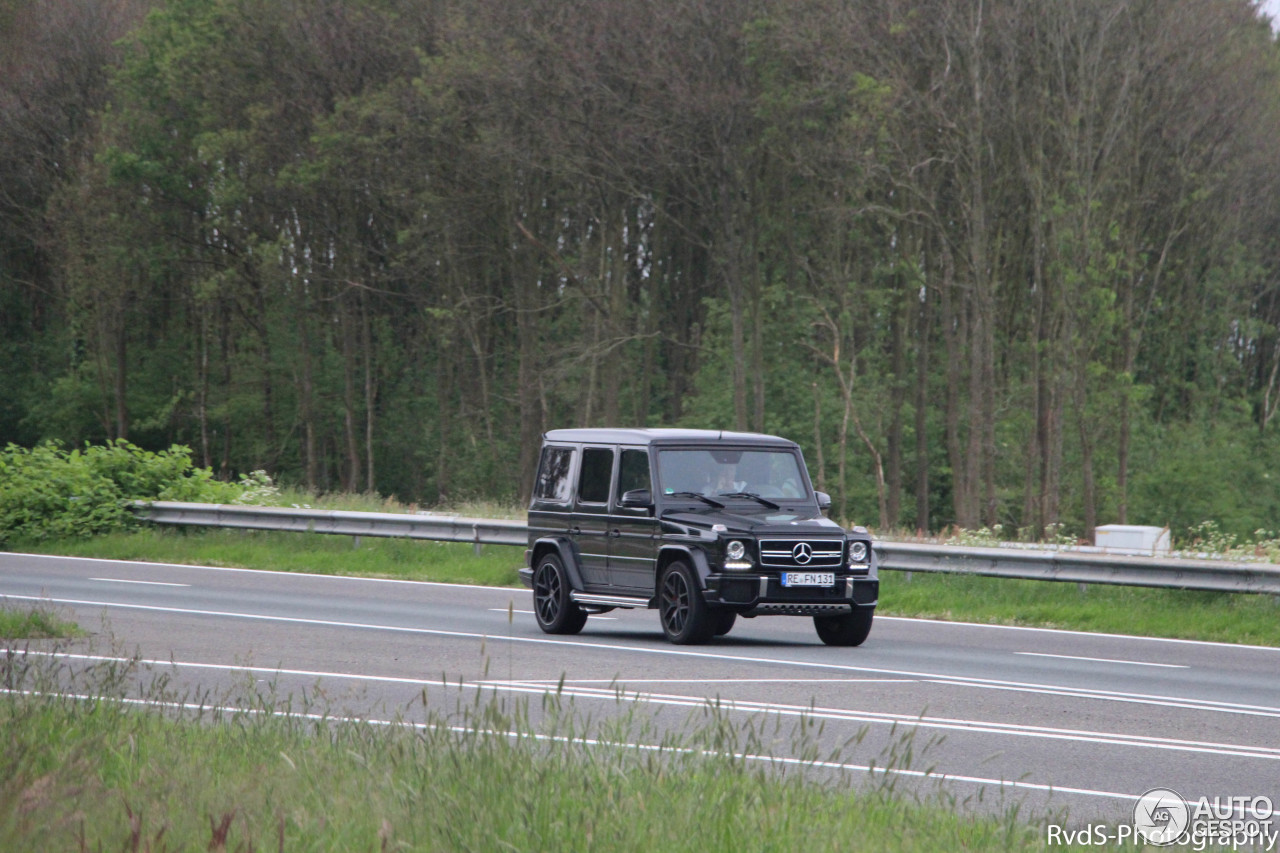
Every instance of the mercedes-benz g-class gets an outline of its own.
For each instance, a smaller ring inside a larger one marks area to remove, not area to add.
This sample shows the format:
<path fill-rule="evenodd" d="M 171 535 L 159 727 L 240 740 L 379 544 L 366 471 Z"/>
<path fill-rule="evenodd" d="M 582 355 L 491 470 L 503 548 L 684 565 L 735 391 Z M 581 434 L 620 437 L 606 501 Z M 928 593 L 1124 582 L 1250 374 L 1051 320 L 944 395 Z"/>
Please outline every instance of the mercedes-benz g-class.
<path fill-rule="evenodd" d="M 830 645 L 859 646 L 869 634 L 878 597 L 876 558 L 869 534 L 862 528 L 847 530 L 825 517 L 831 498 L 813 489 L 797 443 L 763 434 L 678 429 L 563 429 L 545 433 L 529 511 L 529 546 L 520 578 L 532 589 L 537 622 L 547 634 L 575 634 L 583 628 L 589 615 L 621 608 L 657 608 L 664 633 L 675 644 L 701 643 L 730 631 L 738 618 L 774 614 L 812 616 L 820 640 Z"/>

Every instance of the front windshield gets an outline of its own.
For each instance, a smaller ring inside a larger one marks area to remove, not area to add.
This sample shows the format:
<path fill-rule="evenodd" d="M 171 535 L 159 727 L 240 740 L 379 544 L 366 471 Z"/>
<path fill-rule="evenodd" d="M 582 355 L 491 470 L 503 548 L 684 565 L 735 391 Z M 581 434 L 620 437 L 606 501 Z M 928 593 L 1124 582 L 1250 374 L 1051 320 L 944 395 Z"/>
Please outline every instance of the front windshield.
<path fill-rule="evenodd" d="M 762 449 L 707 448 L 660 450 L 657 455 L 659 486 L 665 495 L 692 493 L 710 497 L 745 493 L 772 499 L 802 499 L 808 496 L 797 453 L 787 449 L 770 450 Z"/>

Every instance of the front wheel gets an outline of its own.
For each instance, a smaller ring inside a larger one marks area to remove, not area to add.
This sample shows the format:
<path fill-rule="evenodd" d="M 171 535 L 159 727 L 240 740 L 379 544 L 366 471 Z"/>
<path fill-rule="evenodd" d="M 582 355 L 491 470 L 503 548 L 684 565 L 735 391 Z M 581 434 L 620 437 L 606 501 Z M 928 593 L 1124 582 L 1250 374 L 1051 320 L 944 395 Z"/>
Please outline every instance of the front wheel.
<path fill-rule="evenodd" d="M 699 644 L 708 641 L 714 633 L 714 626 L 707 606 L 698 588 L 696 578 L 687 564 L 676 560 L 667 567 L 662 575 L 659 587 L 659 607 L 661 624 L 668 639 L 675 644 Z"/>
<path fill-rule="evenodd" d="M 851 613 L 828 616 L 814 616 L 813 620 L 818 634 L 823 643 L 834 646 L 859 646 L 865 641 L 871 629 L 875 607 L 855 607 Z"/>
<path fill-rule="evenodd" d="M 710 612 L 714 636 L 722 636 L 728 634 L 732 629 L 736 621 L 737 613 L 731 610 L 717 610 Z"/>
<path fill-rule="evenodd" d="M 539 562 L 533 576 L 533 594 L 536 619 L 541 629 L 548 634 L 575 634 L 581 631 L 587 620 L 587 614 L 570 597 L 571 590 L 566 571 L 558 556 L 554 554 L 547 554 Z"/>

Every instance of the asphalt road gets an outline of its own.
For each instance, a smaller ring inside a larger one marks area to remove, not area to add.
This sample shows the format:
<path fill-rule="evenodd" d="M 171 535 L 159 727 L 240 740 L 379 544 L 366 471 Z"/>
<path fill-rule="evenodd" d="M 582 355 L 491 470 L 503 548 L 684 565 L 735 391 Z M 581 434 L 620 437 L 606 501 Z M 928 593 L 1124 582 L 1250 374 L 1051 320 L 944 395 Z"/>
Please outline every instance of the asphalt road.
<path fill-rule="evenodd" d="M 78 662 L 139 654 L 186 692 L 254 683 L 291 696 L 323 697 L 334 713 L 411 717 L 424 707 L 463 710 L 480 694 L 543 709 L 542 696 L 555 691 L 580 714 L 599 720 L 630 712 L 654 720 L 656 730 L 695 726 L 715 703 L 742 729 L 757 732 L 750 754 L 798 758 L 795 733 L 803 728 L 824 755 L 843 744 L 838 761 L 858 784 L 895 783 L 984 808 L 1017 801 L 1028 816 L 1068 811 L 1072 825 L 1131 820 L 1136 799 L 1149 788 L 1168 787 L 1188 799 L 1266 796 L 1280 808 L 1280 649 L 878 617 L 869 640 L 856 650 L 823 646 L 806 617 L 739 619 L 732 633 L 702 647 L 675 647 L 664 641 L 654 611 L 617 611 L 592 618 L 578 637 L 551 637 L 538 631 L 527 590 L 358 579 L 0 553 L 0 603 L 46 602 L 73 615 L 94 636 L 63 647 Z"/>

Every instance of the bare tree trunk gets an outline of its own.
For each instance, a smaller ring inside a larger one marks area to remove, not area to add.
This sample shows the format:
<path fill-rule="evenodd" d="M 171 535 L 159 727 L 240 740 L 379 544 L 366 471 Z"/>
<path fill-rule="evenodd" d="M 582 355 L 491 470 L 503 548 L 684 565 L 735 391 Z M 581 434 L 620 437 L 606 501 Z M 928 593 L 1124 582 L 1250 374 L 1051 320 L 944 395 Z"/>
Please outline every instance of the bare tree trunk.
<path fill-rule="evenodd" d="M 915 336 L 917 349 L 915 410 L 916 510 L 916 531 L 922 535 L 930 532 L 930 499 L 928 414 L 929 406 L 930 345 L 932 330 L 932 303 L 934 299 L 933 289 L 927 286 L 919 303 L 917 332 Z"/>
<path fill-rule="evenodd" d="M 232 386 L 231 343 L 231 319 L 229 306 L 224 305 L 220 318 L 220 356 L 222 360 L 222 375 L 223 387 L 229 393 Z M 221 458 L 219 468 L 222 480 L 229 480 L 231 475 L 232 425 L 229 407 L 224 407 L 222 426 Z M 268 369 L 263 365 L 264 373 Z"/>
<path fill-rule="evenodd" d="M 942 326 L 947 355 L 945 409 L 945 431 L 948 457 L 952 473 L 952 498 L 955 523 L 963 527 L 973 526 L 970 510 L 969 488 L 964 457 L 961 451 L 960 402 L 959 394 L 962 373 L 961 344 L 965 326 L 963 313 L 957 305 L 954 264 L 950 249 L 944 236 L 942 240 L 943 264 L 942 305 Z"/>
<path fill-rule="evenodd" d="M 437 416 L 436 481 L 436 504 L 444 504 L 448 502 L 451 489 L 452 457 L 451 447 L 454 380 L 454 349 L 446 333 L 436 337 L 441 343 L 438 351 L 437 374 L 437 390 L 435 411 Z"/>
<path fill-rule="evenodd" d="M 317 432 L 315 420 L 312 343 L 309 310 L 304 286 L 299 296 L 300 308 L 298 319 L 301 335 L 301 344 L 299 382 L 299 405 L 304 433 L 304 462 L 306 474 L 306 483 L 308 490 L 314 492 L 319 489 L 320 477 L 319 456 L 317 444 Z"/>
<path fill-rule="evenodd" d="M 1082 390 L 1077 396 L 1076 404 L 1081 446 L 1082 488 L 1082 505 L 1084 525 L 1084 537 L 1092 542 L 1097 522 L 1097 499 L 1094 473 L 1092 425 L 1086 416 L 1084 402 L 1086 395 Z"/>
<path fill-rule="evenodd" d="M 897 527 L 900 512 L 902 493 L 902 444 L 903 420 L 902 411 L 905 401 L 907 384 L 906 369 L 906 337 L 910 302 L 900 286 L 894 297 L 891 332 L 891 356 L 890 421 L 887 439 L 887 470 L 886 527 Z"/>
<path fill-rule="evenodd" d="M 607 267 L 606 297 L 609 313 L 606 319 L 607 341 L 602 360 L 603 399 L 602 404 L 603 423 L 607 426 L 619 426 L 621 416 L 620 397 L 622 361 L 626 353 L 621 341 L 629 335 L 626 327 L 627 309 L 627 275 L 626 228 L 625 211 L 618 204 L 614 226 L 608 233 L 613 238 L 605 243 L 613 246 Z"/>
<path fill-rule="evenodd" d="M 762 295 L 761 272 L 759 263 L 752 262 L 749 266 L 748 274 L 752 282 L 751 293 L 752 324 L 751 347 L 752 392 L 753 403 L 751 429 L 758 432 L 764 432 L 766 409 L 764 356 L 764 324 L 763 319 L 764 309 Z"/>
<path fill-rule="evenodd" d="M 826 491 L 826 465 L 822 435 L 822 416 L 819 383 L 815 382 L 812 385 L 814 404 L 814 441 L 817 457 L 817 489 Z"/>
<path fill-rule="evenodd" d="M 127 440 L 130 426 L 127 402 L 127 329 L 122 310 L 121 321 L 116 331 L 115 348 L 116 370 L 114 376 L 114 414 L 116 438 Z"/>
<path fill-rule="evenodd" d="M 365 430 L 366 474 L 366 488 L 371 493 L 376 492 L 374 440 L 375 416 L 375 400 L 374 359 L 371 329 L 366 293 L 362 291 L 360 297 L 364 378 Z"/>
<path fill-rule="evenodd" d="M 520 474 L 518 498 L 522 504 L 527 503 L 531 495 L 543 429 L 542 405 L 540 396 L 542 339 L 537 315 L 538 301 L 538 264 L 529 251 L 516 250 L 513 257 L 512 270 L 516 312 L 518 352 L 517 377 L 517 398 L 520 423 L 519 432 L 520 437 L 518 467 Z"/>
<path fill-rule="evenodd" d="M 197 316 L 198 351 L 197 388 L 197 414 L 200 436 L 201 465 L 206 468 L 212 468 L 208 418 L 209 376 L 209 327 L 208 306 L 200 303 L 196 308 Z"/>
<path fill-rule="evenodd" d="M 360 491 L 361 462 L 356 428 L 355 353 L 353 324 L 348 303 L 350 295 L 343 295 L 337 307 L 339 314 L 339 329 L 343 367 L 343 435 L 346 459 L 342 479 L 344 491 L 352 494 Z"/>

